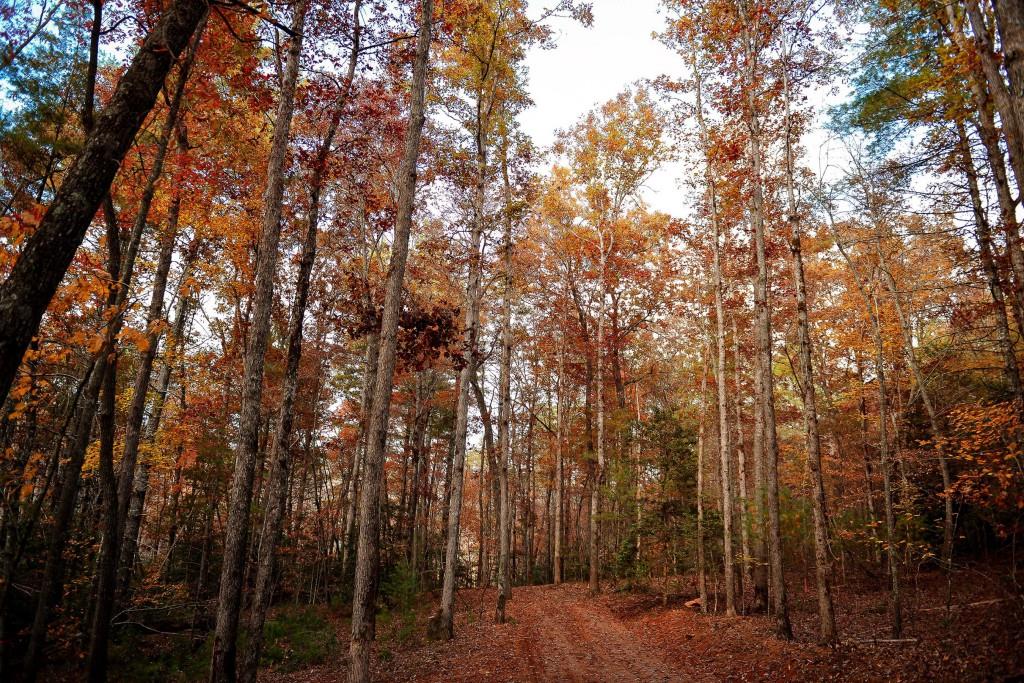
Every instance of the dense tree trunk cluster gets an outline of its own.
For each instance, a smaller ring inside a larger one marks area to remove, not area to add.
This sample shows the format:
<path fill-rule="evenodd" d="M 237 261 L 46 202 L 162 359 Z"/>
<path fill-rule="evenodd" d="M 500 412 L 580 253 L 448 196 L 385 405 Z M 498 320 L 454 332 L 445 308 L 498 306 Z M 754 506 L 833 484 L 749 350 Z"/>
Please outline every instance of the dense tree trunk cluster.
<path fill-rule="evenodd" d="M 529 104 L 527 55 L 555 44 L 555 21 L 591 22 L 591 4 L 565 0 L 544 11 L 517 0 L 419 1 L 388 8 L 358 0 L 332 5 L 302 0 L 267 7 L 175 0 L 159 11 L 134 7 L 125 18 L 44 7 L 37 25 L 14 15 L 0 70 L 0 441 L 0 678 L 120 680 L 178 667 L 213 681 L 255 681 L 291 639 L 324 637 L 319 657 L 344 661 L 350 681 L 372 680 L 381 609 L 391 630 L 411 632 L 422 595 L 436 600 L 424 636 L 447 641 L 461 628 L 459 590 L 482 587 L 498 630 L 515 621 L 517 585 L 584 582 L 590 594 L 639 587 L 682 593 L 700 612 L 769 619 L 781 639 L 794 639 L 789 597 L 799 579 L 816 598 L 816 641 L 837 645 L 847 582 L 864 579 L 887 591 L 891 642 L 904 642 L 915 617 L 911 580 L 920 570 L 951 578 L 959 564 L 994 556 L 1017 586 L 1024 400 L 1019 358 L 1024 317 L 1024 259 L 1019 218 L 1024 166 L 1024 9 L 1009 0 L 868 3 L 862 8 L 798 0 L 663 0 L 662 42 L 680 55 L 679 71 L 629 88 L 580 117 L 541 155 L 519 116 Z M 652 209 L 651 177 L 679 172 L 683 217 Z M 809 146 L 825 113 L 839 133 L 821 148 L 842 161 L 815 165 Z M 836 55 L 853 27 L 869 35 L 844 75 Z M 843 76 L 853 91 L 830 113 L 814 97 Z"/>

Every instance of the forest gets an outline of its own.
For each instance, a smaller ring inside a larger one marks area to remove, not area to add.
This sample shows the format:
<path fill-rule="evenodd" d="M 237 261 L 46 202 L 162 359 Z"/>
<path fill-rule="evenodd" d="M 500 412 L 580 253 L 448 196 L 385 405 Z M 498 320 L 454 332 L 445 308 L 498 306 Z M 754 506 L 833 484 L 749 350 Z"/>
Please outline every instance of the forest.
<path fill-rule="evenodd" d="M 652 0 L 658 20 L 644 35 L 672 58 L 576 114 L 534 104 L 530 64 L 571 32 L 591 32 L 618 0 L 0 0 L 0 681 L 414 681 L 1019 680 L 1024 674 L 1024 575 L 1018 545 L 1024 526 L 1024 1 L 1011 0 Z M 571 53 L 552 77 L 569 89 L 593 55 Z M 665 211 L 650 188 L 667 176 L 675 210 Z M 557 130 L 549 144 L 530 134 L 539 116 Z M 630 63 L 629 45 L 609 43 L 602 50 Z"/>

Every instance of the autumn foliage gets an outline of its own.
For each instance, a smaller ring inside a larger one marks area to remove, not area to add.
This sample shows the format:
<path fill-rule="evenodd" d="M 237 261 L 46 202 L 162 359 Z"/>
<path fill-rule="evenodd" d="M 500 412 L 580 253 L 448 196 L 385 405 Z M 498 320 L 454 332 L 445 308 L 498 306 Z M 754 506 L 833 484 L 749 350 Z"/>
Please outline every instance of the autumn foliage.
<path fill-rule="evenodd" d="M 620 588 L 682 592 L 700 612 L 767 616 L 777 637 L 848 643 L 847 586 L 860 581 L 885 594 L 885 641 L 904 643 L 924 612 L 913 596 L 915 578 L 982 573 L 1017 610 L 1021 598 L 1018 544 L 1024 518 L 1024 251 L 1019 230 L 1024 144 L 1024 19 L 1011 1 L 663 0 L 655 37 L 678 57 L 674 72 L 651 74 L 572 122 L 555 110 L 556 142 L 541 149 L 520 119 L 532 104 L 528 65 L 534 51 L 558 48 L 559 26 L 590 27 L 602 2 L 499 0 L 297 0 L 285 2 L 0 1 L 0 313 L 0 337 L 12 377 L 0 411 L 0 679 L 233 679 L 341 660 L 358 681 L 389 663 L 372 645 L 377 625 L 448 641 L 463 627 L 457 591 L 496 587 L 494 621 L 515 624 L 518 586 L 587 581 L 590 596 Z M 131 85 L 157 93 L 149 107 L 130 101 L 140 126 L 122 157 L 109 127 Z M 657 209 L 648 185 L 669 174 L 677 183 L 679 215 Z M 80 166 L 95 157 L 117 169 L 111 182 Z M 54 281 L 37 326 L 25 307 Z M 58 243 L 71 262 L 39 257 L 39 245 Z M 813 613 L 813 627 L 792 626 L 789 611 Z"/>

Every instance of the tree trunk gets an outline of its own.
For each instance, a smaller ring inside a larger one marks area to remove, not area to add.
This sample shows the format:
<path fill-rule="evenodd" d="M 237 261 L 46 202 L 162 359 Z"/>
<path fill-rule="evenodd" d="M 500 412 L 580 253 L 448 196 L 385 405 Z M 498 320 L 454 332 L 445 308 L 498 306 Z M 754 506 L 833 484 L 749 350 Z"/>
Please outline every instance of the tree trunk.
<path fill-rule="evenodd" d="M 463 355 L 463 367 L 460 374 L 458 400 L 456 409 L 455 446 L 452 471 L 447 530 L 447 539 L 440 611 L 436 620 L 437 626 L 431 630 L 434 636 L 450 639 L 455 635 L 453 629 L 455 589 L 458 558 L 462 495 L 468 421 L 469 394 L 476 374 L 476 349 L 479 319 L 479 294 L 481 278 L 482 256 L 480 252 L 482 237 L 482 204 L 474 220 L 469 251 L 469 272 L 467 288 L 466 328 Z M 478 188 L 479 199 L 482 203 L 482 188 Z M 482 478 L 479 486 L 484 487 Z"/>
<path fill-rule="evenodd" d="M 433 15 L 433 0 L 422 0 L 420 25 L 413 68 L 410 113 L 404 150 L 398 176 L 398 194 L 396 224 L 380 326 L 380 347 L 367 438 L 367 449 L 359 512 L 359 531 L 353 599 L 352 632 L 350 646 L 349 680 L 353 683 L 367 683 L 370 678 L 370 650 L 375 634 L 375 617 L 379 551 L 378 542 L 381 484 L 388 428 L 388 420 L 396 359 L 398 323 L 413 214 L 420 140 L 425 117 L 425 91 Z"/>
<path fill-rule="evenodd" d="M 99 401 L 98 417 L 99 431 L 98 476 L 102 509 L 102 536 L 94 586 L 96 590 L 87 664 L 87 675 L 90 682 L 105 682 L 107 661 L 106 653 L 113 603 L 112 590 L 116 571 L 117 549 L 117 487 L 114 469 L 115 409 L 117 389 L 117 372 L 118 352 L 116 346 L 112 346 L 108 353 Z M 108 269 L 113 283 L 118 281 L 121 257 L 116 221 L 111 221 L 108 245 L 109 251 Z M 108 295 L 108 302 L 116 302 L 116 290 L 112 287 Z"/>
<path fill-rule="evenodd" d="M 716 380 L 718 417 L 720 476 L 723 531 L 723 557 L 726 598 L 726 615 L 732 616 L 736 615 L 732 519 L 733 505 L 730 468 L 730 431 L 728 425 L 728 399 L 726 389 L 726 336 L 724 316 L 724 288 L 721 259 L 721 230 L 719 221 L 715 174 L 712 164 L 709 133 L 703 116 L 702 95 L 702 78 L 696 63 L 696 56 L 691 57 L 695 82 L 696 104 L 696 117 L 699 125 L 705 160 L 705 179 L 707 190 L 708 207 L 712 224 L 714 293 L 716 321 Z"/>
<path fill-rule="evenodd" d="M 958 122 L 957 126 L 959 151 L 968 183 L 968 190 L 971 198 L 976 237 L 979 247 L 979 251 L 990 294 L 993 300 L 1000 346 L 1004 361 L 1004 371 L 1019 410 L 1024 411 L 1024 388 L 1021 381 L 1020 372 L 1010 331 L 1003 288 L 993 251 L 991 231 L 983 204 L 978 178 L 965 129 L 962 123 Z"/>
<path fill-rule="evenodd" d="M 346 76 L 334 106 L 331 119 L 314 161 L 306 228 L 289 325 L 285 377 L 276 438 L 271 449 L 271 470 L 268 483 L 267 506 L 261 539 L 255 589 L 249 624 L 250 641 L 243 664 L 242 680 L 255 682 L 262 643 L 264 622 L 272 598 L 274 555 L 281 534 L 290 468 L 289 442 L 293 419 L 293 408 L 297 391 L 299 366 L 302 350 L 302 328 L 308 298 L 312 268 L 315 259 L 321 195 L 327 162 L 353 82 L 358 61 L 360 36 L 360 0 L 356 0 L 353 10 L 353 42 Z M 351 482 L 357 477 L 354 467 Z"/>
<path fill-rule="evenodd" d="M 886 533 L 885 545 L 891 584 L 892 630 L 893 638 L 902 637 L 902 614 L 899 578 L 895 539 L 895 520 L 888 449 L 888 400 L 885 382 L 884 355 L 884 345 L 876 298 L 868 290 L 857 269 L 839 236 L 830 216 L 828 223 L 835 243 L 851 272 L 866 311 L 871 321 L 875 348 L 875 366 L 879 403 L 879 448 L 883 479 L 883 490 Z"/>
<path fill-rule="evenodd" d="M 1002 226 L 1007 242 L 1007 249 L 1012 276 L 1010 283 L 1011 304 L 1015 320 L 1019 329 L 1024 329 L 1024 260 L 1016 212 L 1016 203 L 1013 199 L 1002 149 L 999 140 L 999 132 L 993 114 L 993 99 L 998 100 L 995 90 L 988 81 L 985 68 L 973 69 L 967 78 L 977 116 L 975 123 L 985 150 L 992 176 L 1000 209 Z M 953 4 L 947 4 L 945 9 L 955 43 L 960 51 L 967 55 L 972 55 L 972 49 L 963 33 Z M 984 52 L 985 47 L 976 43 L 973 51 Z M 1018 185 L 1022 177 L 1018 172 Z M 1004 114 L 1001 109 L 999 117 L 1003 118 Z M 1004 122 L 1004 131 L 1009 133 Z"/>
<path fill-rule="evenodd" d="M 759 406 L 763 416 L 764 479 L 767 514 L 767 537 L 771 587 L 770 594 L 777 631 L 785 639 L 793 637 L 789 619 L 783 565 L 779 502 L 778 461 L 779 456 L 774 405 L 771 318 L 768 297 L 768 268 L 765 232 L 761 139 L 761 129 L 757 110 L 754 65 L 754 48 L 749 21 L 742 1 L 740 5 L 744 18 L 744 44 L 748 66 L 746 114 L 749 133 L 749 152 L 751 163 L 752 183 L 751 219 L 754 229 L 754 243 L 757 265 L 757 280 L 755 288 L 755 301 L 760 380 Z"/>
<path fill-rule="evenodd" d="M 483 368 L 478 368 L 478 372 L 474 372 L 471 382 L 471 386 L 483 428 L 483 459 L 481 466 L 479 497 L 480 501 L 480 553 L 478 557 L 479 568 L 478 575 L 478 585 L 487 586 L 490 580 L 490 560 L 487 543 L 488 538 L 487 533 L 491 504 L 497 504 L 500 499 L 500 484 L 498 474 L 498 460 L 495 454 L 496 450 L 493 426 L 490 410 L 480 384 L 479 375 Z M 485 481 L 489 484 L 490 490 L 485 493 Z M 488 477 L 484 473 L 487 469 L 492 474 Z"/>
<path fill-rule="evenodd" d="M 67 269 L 135 136 L 150 111 L 172 65 L 187 45 L 194 31 L 208 11 L 207 0 L 176 0 L 146 37 L 86 140 L 82 151 L 67 173 L 54 199 L 0 289 L 0 404 L 5 400 L 25 350 L 38 329 L 42 317 Z"/>
<path fill-rule="evenodd" d="M 735 317 L 732 317 L 734 372 L 734 412 L 736 424 L 736 443 L 739 498 L 742 563 L 742 578 L 744 587 L 753 586 L 753 581 L 751 569 L 751 549 L 749 533 L 749 513 L 743 421 L 740 374 L 741 362 L 738 332 Z"/>
<path fill-rule="evenodd" d="M 430 457 L 427 436 L 430 425 L 431 410 L 430 401 L 434 392 L 434 378 L 432 372 L 428 372 L 425 381 L 421 372 L 417 376 L 416 401 L 416 418 L 413 442 L 413 451 L 414 467 L 411 496 L 408 533 L 409 543 L 407 558 L 409 564 L 418 577 L 418 549 L 424 541 L 419 532 L 420 500 L 424 495 L 423 472 L 430 467 Z"/>
<path fill-rule="evenodd" d="M 584 398 L 585 446 L 586 450 L 585 455 L 588 462 L 593 457 L 595 446 L 593 411 L 594 364 L 591 352 L 592 343 L 587 313 L 584 309 L 582 299 L 574 281 L 568 287 L 572 296 L 577 313 L 582 339 L 582 351 L 584 356 L 585 378 Z"/>
<path fill-rule="evenodd" d="M 511 592 L 509 575 L 510 553 L 510 507 L 508 469 L 511 452 L 511 406 L 512 308 L 513 286 L 512 240 L 511 193 L 506 152 L 502 149 L 502 167 L 505 208 L 503 246 L 504 288 L 501 314 L 502 318 L 500 363 L 499 374 L 498 473 L 500 490 L 498 527 L 499 531 L 498 590 L 495 620 L 499 624 L 505 622 L 505 608 Z"/>
<path fill-rule="evenodd" d="M 83 401 L 76 424 L 68 462 L 64 467 L 64 478 L 56 498 L 53 528 L 49 533 L 42 580 L 26 653 L 23 675 L 27 681 L 35 680 L 45 644 L 51 608 L 59 602 L 63 589 L 63 556 L 80 484 L 82 467 L 91 435 L 93 420 L 96 413 L 98 393 L 106 371 L 106 354 L 102 352 L 94 363 L 83 393 Z"/>
<path fill-rule="evenodd" d="M 117 561 L 121 575 L 125 573 L 124 563 L 134 561 L 135 543 L 126 559 L 125 533 L 136 475 L 136 465 L 151 374 L 161 335 L 159 324 L 163 310 L 163 302 L 177 234 L 181 202 L 181 191 L 176 191 L 168 212 L 166 229 L 160 240 L 160 249 L 147 316 L 146 346 L 141 352 L 127 420 L 124 445 L 117 485 L 116 547 L 111 549 L 118 554 Z M 158 181 L 161 175 L 171 136 L 177 131 L 177 146 L 180 153 L 186 151 L 188 146 L 184 131 L 179 125 L 179 113 L 189 75 L 206 22 L 205 17 L 197 29 L 196 36 L 181 67 L 176 88 L 172 97 L 157 152 L 141 201 L 136 223 L 142 226 L 146 224 Z M 98 599 L 106 599 L 107 593 L 112 602 L 118 594 L 119 584 L 115 582 L 108 586 L 101 586 Z M 106 642 L 98 642 L 98 658 L 106 659 Z"/>
<path fill-rule="evenodd" d="M 950 567 L 953 545 L 954 519 L 951 476 L 943 442 L 944 433 L 939 416 L 927 387 L 924 375 L 919 364 L 913 342 L 913 336 L 909 320 L 904 311 L 896 284 L 883 259 L 881 249 L 877 249 L 882 266 L 882 274 L 893 300 L 902 334 L 907 361 L 918 387 L 929 421 L 929 425 L 934 439 L 943 485 L 944 515 L 943 531 L 942 562 L 948 568 Z"/>
<path fill-rule="evenodd" d="M 140 206 L 140 215 L 134 223 L 124 255 L 117 254 L 120 267 L 111 281 L 116 283 L 108 295 L 106 309 L 110 311 L 100 348 L 93 366 L 93 373 L 83 393 L 84 400 L 57 505 L 54 531 L 50 537 L 42 586 L 33 623 L 28 651 L 26 655 L 25 675 L 30 681 L 36 675 L 46 636 L 50 607 L 60 599 L 63 583 L 63 554 L 81 478 L 81 471 L 90 439 L 97 403 L 109 364 L 114 355 L 118 337 L 123 325 L 134 269 L 146 222 L 142 215 L 143 209 L 148 213 L 144 190 L 143 202 Z M 108 194 L 102 200 L 109 243 L 120 242 L 117 220 Z M 114 105 L 113 100 L 101 115 L 93 131 L 101 131 L 106 120 L 109 124 L 108 110 Z M 107 553 L 116 553 L 117 536 L 112 536 L 108 541 Z M 147 182 L 147 189 L 160 176 L 155 165 Z M 0 287 L 0 320 L 6 300 Z M 3 287 L 15 280 L 14 275 L 18 268 L 17 263 L 8 281 Z M 64 183 L 76 176 L 74 167 Z M 51 213 L 59 200 L 58 196 L 47 215 Z M 0 333 L 0 351 L 5 343 Z M 201 14 L 196 22 L 200 22 L 205 14 Z M 85 151 L 76 166 L 85 157 Z M 131 66 L 125 77 L 133 71 Z M 115 498 L 111 497 L 111 504 L 115 504 Z M 142 51 L 149 43 L 148 37 Z M 110 115 L 116 120 L 116 113 Z M 87 142 L 87 152 L 91 143 Z M 0 375 L 0 385 L 4 381 Z"/>
<path fill-rule="evenodd" d="M 642 421 L 640 387 L 638 383 L 634 385 L 635 421 L 632 435 L 631 454 L 634 482 L 635 528 L 635 564 L 639 567 L 642 559 L 643 521 L 644 506 L 643 501 L 643 470 L 641 460 L 641 445 Z"/>
<path fill-rule="evenodd" d="M 820 626 L 819 639 L 822 644 L 833 644 L 838 638 L 836 629 L 831 590 L 831 567 L 828 537 L 828 522 L 821 462 L 820 443 L 816 395 L 811 357 L 811 346 L 799 227 L 796 215 L 791 213 L 789 218 L 793 227 L 790 249 L 793 259 L 794 277 L 797 301 L 800 359 L 808 465 L 811 476 L 811 497 L 815 550 L 815 562 Z"/>
<path fill-rule="evenodd" d="M 441 523 L 440 530 L 446 535 L 449 524 L 449 519 L 455 449 L 454 431 L 453 436 L 449 441 L 445 461 L 444 495 L 440 505 L 441 511 Z M 443 581 L 443 574 L 444 568 L 443 564 L 447 546 L 445 545 L 444 549 L 439 549 L 438 558 L 438 579 Z"/>
<path fill-rule="evenodd" d="M 133 569 L 138 552 L 139 541 L 146 497 L 148 490 L 150 465 L 148 461 L 143 461 L 134 478 L 123 537 L 117 591 L 120 601 L 128 600 Z M 144 439 L 148 444 L 153 442 L 160 425 L 164 403 L 167 395 L 174 358 L 183 342 L 186 322 L 193 307 L 191 298 L 186 296 L 182 285 L 179 289 L 179 304 L 172 328 L 170 344 L 166 352 L 167 357 L 157 382 L 156 394 L 150 416 L 146 424 Z M 176 516 L 176 508 L 172 506 L 172 521 Z M 180 477 L 180 468 L 175 472 Z M 171 538 L 171 548 L 175 539 Z"/>
<path fill-rule="evenodd" d="M 284 170 L 293 113 L 305 22 L 309 0 L 298 0 L 293 9 L 292 36 L 288 47 L 268 163 L 262 228 L 255 270 L 252 317 L 245 357 L 238 439 L 229 499 L 228 516 L 209 680 L 214 683 L 235 681 L 236 677 L 236 652 L 244 574 L 249 536 L 250 514 L 255 469 L 258 452 L 265 356 L 269 338 L 274 279 L 278 257 L 284 189 Z"/>
<path fill-rule="evenodd" d="M 599 522 L 601 495 L 605 474 L 605 418 L 603 377 L 604 359 L 604 341 L 607 255 L 611 245 L 606 249 L 603 226 L 598 232 L 600 254 L 599 287 L 599 298 L 596 347 L 596 373 L 595 377 L 596 391 L 597 426 L 597 464 L 593 479 L 590 495 L 589 537 L 589 589 L 592 595 L 600 592 L 600 551 L 600 537 Z"/>
<path fill-rule="evenodd" d="M 1022 136 L 1022 126 L 1020 102 L 1015 103 L 1005 83 L 994 48 L 992 35 L 977 0 L 965 0 L 964 5 L 973 35 L 975 48 L 980 60 L 980 66 L 996 109 L 999 115 L 1012 169 L 1019 187 L 1024 186 L 1024 136 Z M 1019 17 L 1020 13 L 1019 7 L 1014 13 Z M 1019 53 L 1019 43 L 1017 47 Z"/>
<path fill-rule="evenodd" d="M 527 477 L 524 508 L 525 564 L 525 584 L 534 585 L 534 554 L 536 530 L 535 519 L 536 490 L 535 473 L 534 435 L 536 398 L 536 394 L 531 392 L 531 402 L 526 435 L 526 461 Z"/>
<path fill-rule="evenodd" d="M 879 446 L 883 479 L 883 490 L 886 526 L 886 547 L 891 585 L 892 619 L 892 638 L 902 637 L 902 615 L 897 553 L 898 551 L 895 536 L 895 518 L 891 480 L 891 471 L 888 450 L 887 424 L 888 420 L 888 401 L 885 381 L 883 340 L 878 313 L 877 299 L 873 297 L 874 313 L 873 318 L 875 329 L 874 333 L 876 349 L 875 357 L 879 402 Z"/>
<path fill-rule="evenodd" d="M 476 356 L 478 336 L 482 259 L 481 249 L 485 215 L 487 153 L 486 134 L 482 117 L 483 93 L 478 91 L 476 95 L 476 126 L 475 130 L 476 162 L 471 234 L 468 252 L 468 279 L 466 291 L 465 336 L 463 355 L 463 367 L 460 374 L 455 433 L 455 448 L 452 472 L 452 484 L 448 518 L 447 539 L 440 610 L 432 619 L 431 636 L 451 639 L 454 635 L 454 606 L 457 572 L 462 494 L 471 383 L 475 381 L 477 370 Z"/>
<path fill-rule="evenodd" d="M 352 473 L 348 481 L 346 496 L 347 503 L 344 522 L 344 535 L 341 570 L 343 576 L 347 576 L 350 555 L 356 541 L 355 537 L 357 512 L 357 504 L 360 497 L 359 485 L 366 453 L 373 394 L 375 390 L 377 366 L 379 361 L 380 339 L 378 330 L 372 329 L 366 336 L 366 347 L 364 357 L 364 369 L 362 385 L 359 430 L 355 452 L 353 456 Z"/>
<path fill-rule="evenodd" d="M 290 469 L 290 443 L 302 350 L 303 325 L 309 294 L 311 274 L 316 254 L 321 192 L 326 164 L 354 76 L 358 58 L 360 1 L 356 0 L 354 8 L 353 43 L 345 82 L 335 105 L 335 112 L 314 161 L 305 238 L 303 243 L 289 323 L 284 383 L 276 433 L 270 452 L 270 472 L 267 484 L 267 502 L 260 542 L 256 579 L 249 619 L 249 640 L 240 677 L 245 683 L 255 683 L 263 641 L 263 628 L 273 594 L 274 557 L 281 533 Z M 302 31 L 302 19 L 297 28 Z"/>
<path fill-rule="evenodd" d="M 754 503 L 751 517 L 754 536 L 752 550 L 753 612 L 767 611 L 769 602 L 768 581 L 768 563 L 764 465 L 764 412 L 761 407 L 762 393 L 762 377 L 760 348 L 756 345 L 753 361 L 754 415 L 752 450 L 754 487 Z"/>
<path fill-rule="evenodd" d="M 716 348 L 717 352 L 716 379 L 718 418 L 723 538 L 723 555 L 726 608 L 726 616 L 734 616 L 736 612 L 732 518 L 733 504 L 730 459 L 731 451 L 728 418 L 728 398 L 726 390 L 726 338 L 723 301 L 724 291 L 721 263 L 720 231 L 717 213 L 717 201 L 714 179 L 709 179 L 709 195 L 711 206 L 713 244 L 716 327 Z"/>
<path fill-rule="evenodd" d="M 563 448 L 565 411 L 563 387 L 564 383 L 564 358 L 565 354 L 564 340 L 560 335 L 557 342 L 558 366 L 558 372 L 556 386 L 556 440 L 555 451 L 554 476 L 553 551 L 553 581 L 556 585 L 561 584 L 564 579 L 563 572 L 564 512 L 564 493 Z"/>
<path fill-rule="evenodd" d="M 831 592 L 831 568 L 826 505 L 821 463 L 819 426 L 812 360 L 810 330 L 801 241 L 801 228 L 794 186 L 795 162 L 793 157 L 792 124 L 787 54 L 783 66 L 786 180 L 788 214 L 787 218 L 791 229 L 790 249 L 793 261 L 794 285 L 796 293 L 800 364 L 808 465 L 811 476 L 811 497 L 815 550 L 815 563 L 820 626 L 819 637 L 821 644 L 830 645 L 838 641 Z"/>
<path fill-rule="evenodd" d="M 487 554 L 487 541 L 486 534 L 488 519 L 488 503 L 485 496 L 485 483 L 488 479 L 486 474 L 489 458 L 485 455 L 481 460 L 478 475 L 478 497 L 477 501 L 478 507 L 478 547 L 476 571 L 476 587 L 483 587 L 487 586 L 489 561 Z M 485 436 L 483 449 L 485 454 L 489 452 L 491 443 Z M 482 410 L 486 409 L 485 404 L 478 400 Z M 491 479 L 496 482 L 495 478 Z"/>
<path fill-rule="evenodd" d="M 1018 118 L 1018 123 L 1024 128 L 1024 5 L 1018 0 L 992 0 L 1000 39 L 1004 67 L 1008 75 L 1010 99 Z"/>
<path fill-rule="evenodd" d="M 701 612 L 706 614 L 708 610 L 708 601 L 705 550 L 704 528 L 703 485 L 703 465 L 705 441 L 705 417 L 707 405 L 706 397 L 707 385 L 707 347 L 702 351 L 701 364 L 701 388 L 699 397 L 700 405 L 696 460 L 696 543 L 698 592 L 700 603 Z"/>

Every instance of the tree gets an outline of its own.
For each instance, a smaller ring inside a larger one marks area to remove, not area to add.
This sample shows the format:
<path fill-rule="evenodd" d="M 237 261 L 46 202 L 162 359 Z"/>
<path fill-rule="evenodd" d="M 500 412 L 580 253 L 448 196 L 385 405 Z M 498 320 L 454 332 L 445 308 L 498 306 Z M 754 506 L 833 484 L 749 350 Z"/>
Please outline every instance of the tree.
<path fill-rule="evenodd" d="M 591 495 L 589 517 L 590 591 L 595 593 L 599 591 L 601 489 L 606 477 L 604 380 L 606 307 L 610 293 L 609 280 L 619 279 L 617 252 L 634 243 L 621 237 L 635 222 L 635 217 L 626 215 L 630 208 L 643 211 L 640 189 L 657 167 L 671 156 L 672 149 L 663 138 L 664 127 L 646 89 L 624 92 L 589 114 L 569 132 L 559 149 L 565 156 L 578 197 L 578 225 L 573 230 L 585 246 L 584 252 L 595 281 L 593 297 L 597 302 L 596 321 L 591 321 L 583 306 L 578 282 L 571 288 L 582 331 L 589 337 L 591 326 L 597 328 L 594 343 L 596 371 L 593 377 L 596 396 L 597 426 L 597 461 L 590 478 Z M 589 354 L 586 384 L 590 385 Z"/>
<path fill-rule="evenodd" d="M 182 0 L 171 5 L 145 40 L 121 79 L 113 96 L 98 118 L 80 154 L 66 175 L 55 197 L 0 289 L 0 398 L 6 399 L 23 355 L 38 327 L 45 311 L 68 267 L 135 136 L 152 107 L 170 69 L 187 45 L 193 33 L 208 11 L 207 2 L 200 0 Z"/>
<path fill-rule="evenodd" d="M 284 167 L 292 121 L 306 18 L 309 7 L 309 0 L 298 0 L 292 9 L 291 28 L 269 158 L 253 298 L 253 317 L 246 345 L 239 435 L 230 493 L 227 529 L 218 601 L 217 619 L 210 673 L 210 682 L 236 680 L 237 639 L 249 529 L 250 509 L 261 419 L 260 412 L 263 390 L 264 364 L 270 329 L 270 318 L 281 228 L 281 220 L 284 191 Z"/>
<path fill-rule="evenodd" d="M 824 644 L 833 644 L 837 639 L 831 585 L 830 551 L 828 537 L 828 523 L 822 467 L 816 392 L 812 360 L 811 335 L 803 259 L 801 218 L 797 204 L 795 184 L 794 125 L 791 107 L 792 90 L 790 70 L 797 49 L 800 44 L 800 28 L 809 24 L 810 8 L 800 7 L 795 15 L 796 30 L 783 27 L 781 35 L 783 97 L 785 117 L 785 156 L 788 220 L 791 229 L 790 250 L 792 256 L 799 337 L 799 352 L 805 427 L 807 439 L 807 459 L 811 477 L 811 498 L 814 529 L 815 559 L 820 627 L 819 640 Z M 807 65 L 807 59 L 802 66 L 806 69 L 814 64 Z"/>
<path fill-rule="evenodd" d="M 690 56 L 693 68 L 696 99 L 696 116 L 700 129 L 701 139 L 706 165 L 707 202 L 712 226 L 713 252 L 713 268 L 716 329 L 715 333 L 717 354 L 716 379 L 719 437 L 720 473 L 722 491 L 723 555 L 726 601 L 726 615 L 736 615 L 732 519 L 733 506 L 730 463 L 731 453 L 728 420 L 728 398 L 726 392 L 726 335 L 723 304 L 724 290 L 721 257 L 721 231 L 719 223 L 717 190 L 714 175 L 716 171 L 712 165 L 710 137 L 703 113 L 702 90 L 702 78 L 696 64 L 696 57 Z"/>
<path fill-rule="evenodd" d="M 350 645 L 349 679 L 355 682 L 370 681 L 369 656 L 374 634 L 379 554 L 378 540 L 380 485 L 396 356 L 398 321 L 414 206 L 420 143 L 425 117 L 425 91 L 434 13 L 432 0 L 422 0 L 411 87 L 411 99 L 405 145 L 398 176 L 399 182 L 395 231 L 384 299 L 381 314 L 377 368 L 367 432 L 367 446 L 359 511 L 359 529 L 353 597 L 352 634 Z"/>

